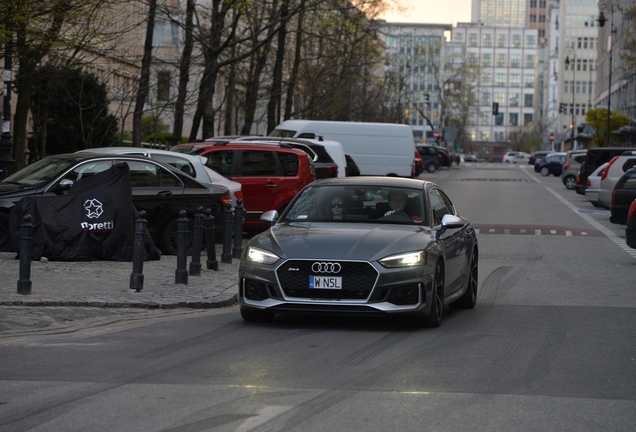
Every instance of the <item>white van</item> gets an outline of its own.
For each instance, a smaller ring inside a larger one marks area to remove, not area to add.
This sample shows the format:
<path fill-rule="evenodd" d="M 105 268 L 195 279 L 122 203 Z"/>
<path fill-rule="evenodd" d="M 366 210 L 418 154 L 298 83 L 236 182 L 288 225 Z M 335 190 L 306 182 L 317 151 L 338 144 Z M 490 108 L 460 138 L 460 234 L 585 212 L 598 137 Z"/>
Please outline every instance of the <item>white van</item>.
<path fill-rule="evenodd" d="M 296 120 L 285 120 L 268 136 L 319 139 L 336 141 L 341 143 L 345 153 L 350 154 L 355 160 L 361 171 L 361 175 L 393 175 L 405 177 L 411 177 L 415 150 L 412 129 L 407 125 L 384 123 L 347 122 L 327 121 Z"/>

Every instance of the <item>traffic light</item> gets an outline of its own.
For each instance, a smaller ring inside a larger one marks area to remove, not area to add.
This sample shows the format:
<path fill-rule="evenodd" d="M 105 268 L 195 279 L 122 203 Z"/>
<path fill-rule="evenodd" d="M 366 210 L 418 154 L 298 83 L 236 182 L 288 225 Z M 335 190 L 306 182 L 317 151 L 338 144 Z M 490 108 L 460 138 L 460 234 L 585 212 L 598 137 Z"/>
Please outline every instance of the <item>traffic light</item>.
<path fill-rule="evenodd" d="M 494 102 L 492 105 L 492 115 L 497 116 L 499 113 L 499 104 L 498 102 Z"/>
<path fill-rule="evenodd" d="M 424 95 L 424 99 L 427 104 L 430 102 L 430 97 L 429 93 L 427 93 Z"/>
<path fill-rule="evenodd" d="M 560 103 L 559 109 L 559 113 L 566 114 L 567 114 L 567 107 L 565 103 Z"/>

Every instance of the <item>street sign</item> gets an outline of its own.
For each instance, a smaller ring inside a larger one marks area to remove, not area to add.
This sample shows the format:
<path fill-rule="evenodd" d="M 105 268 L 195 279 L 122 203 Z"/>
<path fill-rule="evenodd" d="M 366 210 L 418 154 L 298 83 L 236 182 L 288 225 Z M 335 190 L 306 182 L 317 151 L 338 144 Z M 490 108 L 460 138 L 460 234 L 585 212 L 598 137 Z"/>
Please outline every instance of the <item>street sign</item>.
<path fill-rule="evenodd" d="M 555 139 L 555 134 L 553 133 L 552 132 L 549 136 L 549 139 L 552 143 Z"/>
<path fill-rule="evenodd" d="M 439 131 L 434 131 L 433 135 L 435 139 L 436 138 L 440 138 L 441 135 Z"/>

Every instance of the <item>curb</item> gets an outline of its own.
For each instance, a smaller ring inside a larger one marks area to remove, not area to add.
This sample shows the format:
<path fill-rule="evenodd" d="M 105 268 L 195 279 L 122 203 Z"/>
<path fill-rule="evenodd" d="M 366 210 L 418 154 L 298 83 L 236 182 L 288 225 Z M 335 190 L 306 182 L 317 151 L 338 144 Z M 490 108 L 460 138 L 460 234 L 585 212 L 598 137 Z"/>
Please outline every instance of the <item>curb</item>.
<path fill-rule="evenodd" d="M 236 294 L 224 300 L 212 301 L 178 302 L 168 303 L 144 302 L 134 302 L 80 301 L 52 301 L 30 300 L 10 300 L 0 301 L 0 306 L 14 306 L 37 307 L 84 307 L 107 308 L 133 308 L 156 309 L 175 309 L 179 308 L 200 309 L 223 308 L 237 304 L 237 296 Z"/>

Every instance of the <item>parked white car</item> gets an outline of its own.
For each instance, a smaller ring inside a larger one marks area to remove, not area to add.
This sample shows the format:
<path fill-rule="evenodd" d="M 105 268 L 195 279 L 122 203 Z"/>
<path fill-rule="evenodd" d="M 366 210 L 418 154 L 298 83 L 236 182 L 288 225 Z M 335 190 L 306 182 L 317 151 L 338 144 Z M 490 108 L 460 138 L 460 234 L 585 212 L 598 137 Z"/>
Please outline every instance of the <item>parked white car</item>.
<path fill-rule="evenodd" d="M 527 153 L 523 152 L 519 152 L 515 154 L 513 160 L 512 158 L 512 163 L 515 164 L 520 164 L 527 165 L 529 160 L 529 156 Z"/>
<path fill-rule="evenodd" d="M 229 189 L 232 201 L 234 207 L 237 203 L 237 199 L 243 200 L 242 187 L 241 183 L 235 182 L 223 176 L 205 165 L 207 158 L 200 156 L 183 154 L 165 150 L 130 147 L 104 147 L 81 150 L 76 153 L 96 153 L 138 155 L 147 157 L 172 166 L 184 172 L 204 184 L 214 184 L 226 186 Z"/>
<path fill-rule="evenodd" d="M 514 159 L 518 152 L 510 151 L 506 153 L 505 153 L 502 159 L 503 163 L 511 163 L 515 160 Z"/>
<path fill-rule="evenodd" d="M 599 204 L 598 199 L 602 171 L 604 170 L 608 163 L 608 161 L 598 167 L 588 176 L 587 183 L 587 187 L 585 190 L 585 195 L 588 200 L 596 207 L 601 207 L 601 204 Z"/>
<path fill-rule="evenodd" d="M 612 194 L 614 187 L 618 181 L 626 171 L 636 166 L 636 151 L 626 151 L 619 156 L 615 156 L 608 164 L 601 174 L 601 180 L 598 195 L 598 202 L 604 207 L 610 209 L 612 202 Z"/>

